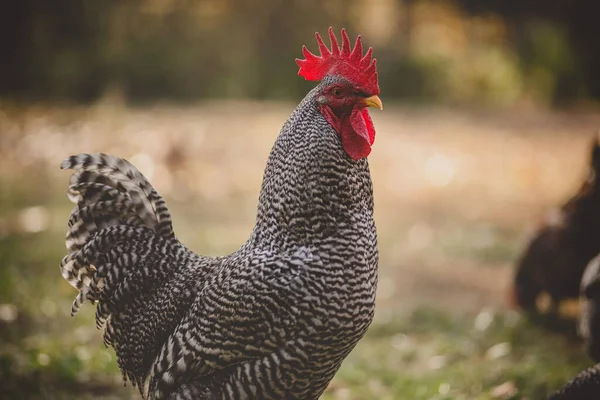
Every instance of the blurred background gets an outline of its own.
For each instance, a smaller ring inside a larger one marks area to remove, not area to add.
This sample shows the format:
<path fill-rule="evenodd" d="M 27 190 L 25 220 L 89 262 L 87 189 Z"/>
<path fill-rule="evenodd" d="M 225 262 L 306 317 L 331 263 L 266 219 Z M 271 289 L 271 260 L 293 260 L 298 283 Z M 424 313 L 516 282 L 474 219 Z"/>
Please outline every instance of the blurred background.
<path fill-rule="evenodd" d="M 497 0 L 104 0 L 24 0 L 4 5 L 0 20 L 0 399 L 140 399 L 132 388 L 123 388 L 113 350 L 105 350 L 88 304 L 74 320 L 68 315 L 75 292 L 61 277 L 57 267 L 64 254 L 64 237 L 70 205 L 65 195 L 69 174 L 57 168 L 64 157 L 77 152 L 106 152 L 130 159 L 165 196 L 174 216 L 176 233 L 186 245 L 205 255 L 221 255 L 238 249 L 252 229 L 263 167 L 277 133 L 299 100 L 316 84 L 298 77 L 294 59 L 300 56 L 302 43 L 315 50 L 314 32 L 345 27 L 352 38 L 360 33 L 377 58 L 384 112 L 371 112 L 378 134 L 370 159 L 374 187 L 381 260 L 376 322 L 334 379 L 324 398 L 331 399 L 543 399 L 590 362 L 575 337 L 541 328 L 505 304 L 515 260 L 526 244 L 528 232 L 545 215 L 575 192 L 587 173 L 588 146 L 600 125 L 600 54 L 597 50 L 599 3 L 590 0 L 505 2 Z"/>

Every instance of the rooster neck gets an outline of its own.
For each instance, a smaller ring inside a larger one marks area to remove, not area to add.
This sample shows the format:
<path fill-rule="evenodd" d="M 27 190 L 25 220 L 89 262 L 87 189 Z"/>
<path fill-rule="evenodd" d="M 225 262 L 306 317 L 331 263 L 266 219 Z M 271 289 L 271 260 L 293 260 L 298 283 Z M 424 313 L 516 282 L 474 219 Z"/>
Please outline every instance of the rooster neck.
<path fill-rule="evenodd" d="M 260 194 L 256 225 L 251 240 L 279 247 L 311 244 L 317 241 L 339 236 L 352 235 L 363 229 L 374 229 L 372 186 L 367 159 L 354 161 L 343 150 L 339 136 L 319 111 L 315 100 L 319 86 L 306 96 L 283 126 L 270 154 L 265 170 Z"/>

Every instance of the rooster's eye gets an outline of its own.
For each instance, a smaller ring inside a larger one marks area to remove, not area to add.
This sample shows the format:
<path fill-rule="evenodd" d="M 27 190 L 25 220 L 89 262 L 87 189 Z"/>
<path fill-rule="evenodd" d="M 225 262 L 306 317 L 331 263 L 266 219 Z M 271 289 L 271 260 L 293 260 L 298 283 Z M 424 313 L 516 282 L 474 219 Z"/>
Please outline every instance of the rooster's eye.
<path fill-rule="evenodd" d="M 333 96 L 338 97 L 338 98 L 342 96 L 342 92 L 341 89 L 337 88 L 333 88 L 335 89 L 332 89 L 331 94 L 332 92 Z"/>

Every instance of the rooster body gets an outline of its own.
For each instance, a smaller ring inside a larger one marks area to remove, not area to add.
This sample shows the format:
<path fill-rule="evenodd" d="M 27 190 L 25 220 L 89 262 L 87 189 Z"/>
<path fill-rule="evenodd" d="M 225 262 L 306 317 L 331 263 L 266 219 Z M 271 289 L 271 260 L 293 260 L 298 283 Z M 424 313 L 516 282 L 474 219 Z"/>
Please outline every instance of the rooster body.
<path fill-rule="evenodd" d="M 372 144 L 371 136 L 351 148 L 330 121 L 337 117 L 344 123 L 345 116 L 332 106 L 334 116 L 323 113 L 323 94 L 333 85 L 347 85 L 347 77 L 329 74 L 308 94 L 285 123 L 268 158 L 260 194 L 256 223 L 248 241 L 237 251 L 225 257 L 212 258 L 195 254 L 176 239 L 166 204 L 146 179 L 127 161 L 104 154 L 71 156 L 61 167 L 74 169 L 69 194 L 76 205 L 69 221 L 67 244 L 69 252 L 61 264 L 62 276 L 80 291 L 72 307 L 75 314 L 84 301 L 97 302 L 96 324 L 105 330 L 104 341 L 115 349 L 123 376 L 137 386 L 145 399 L 319 399 L 343 361 L 369 327 L 374 314 L 378 256 L 371 181 L 364 143 Z M 343 31 L 344 47 L 348 39 Z"/>

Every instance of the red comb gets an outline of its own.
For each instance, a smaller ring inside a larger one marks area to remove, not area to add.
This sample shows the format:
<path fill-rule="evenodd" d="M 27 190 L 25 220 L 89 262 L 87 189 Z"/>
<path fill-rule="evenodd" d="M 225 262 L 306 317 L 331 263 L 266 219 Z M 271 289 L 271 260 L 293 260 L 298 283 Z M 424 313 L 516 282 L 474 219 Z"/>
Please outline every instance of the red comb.
<path fill-rule="evenodd" d="M 304 45 L 302 50 L 305 60 L 296 59 L 296 62 L 300 68 L 298 74 L 308 80 L 318 81 L 328 75 L 339 75 L 362 87 L 365 92 L 370 95 L 379 95 L 378 76 L 376 70 L 376 60 L 372 58 L 372 48 L 369 48 L 363 58 L 361 36 L 357 37 L 355 45 L 352 51 L 348 36 L 344 28 L 342 31 L 342 46 L 340 49 L 332 28 L 330 27 L 328 31 L 331 43 L 331 52 L 324 43 L 322 38 L 318 32 L 315 35 L 319 46 L 320 56 L 311 53 Z"/>

